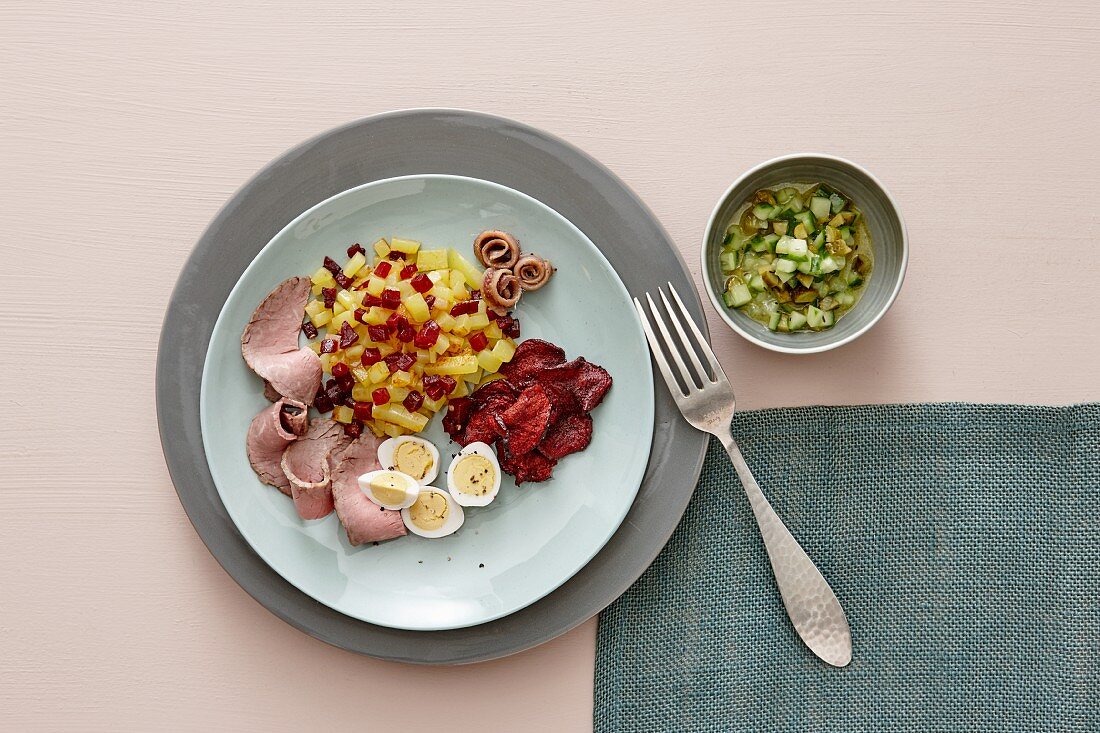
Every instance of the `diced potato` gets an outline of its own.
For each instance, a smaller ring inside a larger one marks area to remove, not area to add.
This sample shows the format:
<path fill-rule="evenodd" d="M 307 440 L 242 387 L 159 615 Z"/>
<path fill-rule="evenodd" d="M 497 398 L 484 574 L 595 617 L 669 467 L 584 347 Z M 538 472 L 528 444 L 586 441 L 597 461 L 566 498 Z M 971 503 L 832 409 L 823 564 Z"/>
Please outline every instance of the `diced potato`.
<path fill-rule="evenodd" d="M 456 318 L 447 313 L 435 318 L 436 322 L 444 332 L 448 332 L 452 330 L 456 324 Z"/>
<path fill-rule="evenodd" d="M 434 364 L 429 365 L 425 369 L 425 374 L 456 375 L 464 375 L 474 373 L 478 371 L 478 359 L 472 354 L 464 354 L 439 360 Z"/>
<path fill-rule="evenodd" d="M 343 267 L 343 274 L 348 277 L 354 276 L 366 263 L 366 258 L 364 254 L 360 252 L 356 252 Z"/>
<path fill-rule="evenodd" d="M 333 317 L 328 326 L 330 333 L 338 334 L 341 329 L 341 325 L 345 322 L 355 325 L 354 312 L 349 310 L 344 310 Z"/>
<path fill-rule="evenodd" d="M 324 310 L 325 310 L 323 302 L 319 300 L 312 300 L 305 306 L 305 313 L 311 317 Z"/>
<path fill-rule="evenodd" d="M 466 284 L 473 289 L 480 288 L 483 275 L 482 271 L 480 270 L 454 249 L 448 249 L 449 266 L 452 270 L 460 272 L 464 279 Z M 454 278 L 452 273 L 452 289 L 455 289 Z"/>
<path fill-rule="evenodd" d="M 497 342 L 491 350 L 492 355 L 504 363 L 510 362 L 515 352 L 515 345 L 509 340 L 505 339 Z"/>
<path fill-rule="evenodd" d="M 361 357 L 365 347 L 362 343 L 358 343 L 345 350 L 345 358 L 349 364 L 360 362 Z"/>
<path fill-rule="evenodd" d="M 326 268 L 322 267 L 317 270 L 311 277 L 311 284 L 327 288 L 336 286 L 336 282 L 331 272 L 329 272 Z"/>
<path fill-rule="evenodd" d="M 316 314 L 310 316 L 310 321 L 314 326 L 319 328 L 330 322 L 332 320 L 333 316 L 332 312 L 324 309 Z"/>
<path fill-rule="evenodd" d="M 400 280 L 390 287 L 397 289 L 400 294 L 403 301 L 409 297 L 416 293 L 409 280 Z"/>
<path fill-rule="evenodd" d="M 319 354 L 321 346 L 320 339 L 309 342 L 307 345 L 310 349 Z"/>
<path fill-rule="evenodd" d="M 453 269 L 449 271 L 449 286 L 454 292 L 454 296 L 456 300 L 464 300 L 468 299 L 468 292 L 466 288 L 467 281 L 462 272 Z M 474 287 L 474 289 L 480 287 L 480 283 Z M 453 250 L 448 251 L 453 253 Z"/>
<path fill-rule="evenodd" d="M 495 373 L 500 369 L 502 363 L 500 359 L 489 350 L 484 350 L 478 353 L 477 362 L 486 372 Z"/>
<path fill-rule="evenodd" d="M 333 354 L 320 354 L 319 357 L 322 368 L 325 373 L 329 373 L 331 370 L 331 365 L 333 358 Z"/>
<path fill-rule="evenodd" d="M 386 281 L 376 275 L 372 274 L 366 281 L 365 291 L 373 296 L 380 296 L 383 291 L 386 287 Z"/>
<path fill-rule="evenodd" d="M 338 405 L 333 411 L 332 416 L 335 421 L 346 424 L 352 422 L 354 418 L 354 410 L 344 405 Z"/>
<path fill-rule="evenodd" d="M 390 240 L 390 249 L 405 253 L 406 254 L 416 254 L 421 247 L 421 243 L 417 241 L 398 238 L 395 237 Z"/>
<path fill-rule="evenodd" d="M 412 383 L 413 379 L 412 374 L 404 370 L 400 370 L 393 373 L 391 377 L 391 383 L 397 387 L 407 387 Z"/>
<path fill-rule="evenodd" d="M 383 238 L 376 241 L 371 247 L 379 258 L 386 258 L 390 251 L 390 247 L 384 238 Z"/>
<path fill-rule="evenodd" d="M 358 308 L 361 304 L 365 295 L 361 290 L 357 293 L 347 290 L 340 290 L 337 294 L 336 299 L 336 303 L 344 307 L 344 309 L 351 310 Z"/>
<path fill-rule="evenodd" d="M 433 400 L 429 397 L 425 397 L 423 405 L 430 413 L 434 413 L 443 408 L 446 402 L 445 398 L 438 400 Z"/>
<path fill-rule="evenodd" d="M 505 375 L 498 373 L 488 375 L 480 382 L 479 386 L 483 386 L 485 384 L 505 378 Z"/>
<path fill-rule="evenodd" d="M 428 417 L 417 413 L 410 413 L 403 405 L 392 402 L 381 406 L 375 405 L 372 409 L 372 415 L 375 419 L 401 426 L 415 432 L 422 431 L 428 421 Z"/>
<path fill-rule="evenodd" d="M 401 426 L 386 422 L 379 422 L 384 435 L 395 438 L 408 433 L 409 431 Z"/>
<path fill-rule="evenodd" d="M 431 351 L 436 354 L 442 354 L 446 352 L 450 346 L 451 342 L 447 335 L 441 333 L 438 337 L 436 342 Z"/>
<path fill-rule="evenodd" d="M 391 386 L 388 387 L 391 398 L 391 403 L 400 403 L 406 398 L 410 391 L 407 387 Z"/>
<path fill-rule="evenodd" d="M 334 315 L 338 315 L 343 312 L 347 310 L 345 306 L 338 302 L 334 302 L 333 306 L 332 311 Z"/>
<path fill-rule="evenodd" d="M 393 312 L 377 306 L 371 306 L 363 316 L 362 320 L 365 324 L 372 325 L 380 325 L 386 322 Z"/>
<path fill-rule="evenodd" d="M 503 334 L 498 325 L 494 320 L 484 330 L 486 336 L 491 339 L 496 340 L 503 338 Z"/>
<path fill-rule="evenodd" d="M 415 355 L 417 364 L 423 365 L 429 362 L 429 351 L 421 349 L 418 349 Z"/>
<path fill-rule="evenodd" d="M 477 313 L 464 317 L 468 318 L 467 327 L 471 330 L 479 330 L 487 328 L 490 322 L 488 316 L 484 313 Z"/>
<path fill-rule="evenodd" d="M 389 375 L 389 368 L 385 363 L 380 361 L 369 367 L 368 372 L 369 381 L 374 384 L 378 384 L 386 380 Z"/>
<path fill-rule="evenodd" d="M 453 296 L 453 291 L 446 284 L 439 283 L 432 287 L 432 289 L 428 292 L 438 300 L 450 300 Z"/>
<path fill-rule="evenodd" d="M 398 349 L 392 345 L 388 343 L 382 343 L 375 345 L 379 350 L 381 355 L 384 357 L 397 351 Z"/>
<path fill-rule="evenodd" d="M 416 261 L 417 266 L 420 271 L 446 270 L 449 266 L 449 259 L 448 250 L 444 249 L 436 250 L 420 250 L 417 256 Z"/>
<path fill-rule="evenodd" d="M 459 336 L 465 336 L 469 334 L 470 330 L 469 322 L 470 316 L 465 314 L 455 317 L 455 324 L 450 328 L 451 332 Z"/>
<path fill-rule="evenodd" d="M 369 372 L 368 368 L 361 365 L 361 364 L 357 364 L 351 367 L 351 373 L 356 381 L 358 383 L 354 386 L 366 386 L 370 381 L 368 373 Z M 357 357 L 354 361 L 358 361 Z M 351 350 L 349 349 L 349 355 Z"/>
<path fill-rule="evenodd" d="M 361 402 L 371 402 L 371 394 L 375 386 L 365 382 L 361 382 L 353 385 L 351 395 L 354 400 Z"/>
<path fill-rule="evenodd" d="M 414 291 L 413 293 L 404 299 L 404 305 L 408 312 L 409 320 L 415 323 L 422 323 L 426 321 L 430 318 L 430 310 L 423 296 L 419 293 Z"/>
<path fill-rule="evenodd" d="M 480 367 L 473 372 L 462 376 L 461 378 L 472 385 L 479 385 L 482 381 L 484 374 Z"/>
<path fill-rule="evenodd" d="M 460 379 L 461 380 L 457 380 L 457 386 L 450 396 L 451 399 L 468 396 L 470 393 L 469 387 L 465 381 Z"/>
<path fill-rule="evenodd" d="M 322 292 L 322 286 L 318 284 L 313 284 L 311 288 L 311 292 L 313 296 L 318 297 L 316 296 L 321 296 Z"/>
<path fill-rule="evenodd" d="M 434 350 L 429 353 L 429 358 L 428 363 L 433 364 L 437 362 L 439 355 Z"/>

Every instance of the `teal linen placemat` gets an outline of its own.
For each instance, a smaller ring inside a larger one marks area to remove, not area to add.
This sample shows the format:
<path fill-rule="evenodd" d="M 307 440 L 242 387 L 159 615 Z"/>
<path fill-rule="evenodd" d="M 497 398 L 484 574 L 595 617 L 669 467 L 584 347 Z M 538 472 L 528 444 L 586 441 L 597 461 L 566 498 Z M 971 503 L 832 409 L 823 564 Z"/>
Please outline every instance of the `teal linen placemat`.
<path fill-rule="evenodd" d="M 1100 731 L 1100 519 L 1100 404 L 1060 408 L 1001 405 L 933 404 L 892 406 L 818 407 L 748 412 L 735 416 L 732 431 L 768 498 L 830 582 L 846 610 L 853 633 L 854 660 L 841 671 L 822 664 L 800 643 L 784 611 L 747 500 L 722 447 L 712 440 L 695 495 L 668 546 L 635 585 L 600 617 L 595 678 L 595 729 L 597 733 L 721 731 Z"/>

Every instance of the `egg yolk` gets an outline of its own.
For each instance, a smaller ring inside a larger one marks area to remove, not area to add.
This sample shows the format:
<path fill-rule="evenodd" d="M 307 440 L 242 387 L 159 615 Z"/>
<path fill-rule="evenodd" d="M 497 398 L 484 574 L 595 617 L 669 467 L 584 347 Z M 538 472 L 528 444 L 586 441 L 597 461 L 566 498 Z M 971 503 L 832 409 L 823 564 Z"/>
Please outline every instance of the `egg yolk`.
<path fill-rule="evenodd" d="M 383 472 L 372 477 L 370 484 L 371 492 L 382 504 L 397 505 L 403 503 L 406 497 L 405 482 L 400 476 L 391 472 Z"/>
<path fill-rule="evenodd" d="M 409 508 L 409 519 L 417 526 L 425 530 L 436 530 L 442 527 L 447 517 L 448 509 L 446 497 L 442 493 L 431 491 L 424 491 L 419 494 L 418 500 Z"/>
<path fill-rule="evenodd" d="M 464 493 L 476 496 L 483 496 L 490 491 L 495 481 L 495 470 L 491 462 L 484 456 L 477 454 L 471 454 L 462 458 L 454 467 L 452 471 L 452 476 L 458 489 Z"/>
<path fill-rule="evenodd" d="M 422 445 L 413 441 L 406 441 L 399 444 L 394 451 L 394 468 L 419 480 L 423 479 L 428 474 L 434 463 L 431 453 Z"/>

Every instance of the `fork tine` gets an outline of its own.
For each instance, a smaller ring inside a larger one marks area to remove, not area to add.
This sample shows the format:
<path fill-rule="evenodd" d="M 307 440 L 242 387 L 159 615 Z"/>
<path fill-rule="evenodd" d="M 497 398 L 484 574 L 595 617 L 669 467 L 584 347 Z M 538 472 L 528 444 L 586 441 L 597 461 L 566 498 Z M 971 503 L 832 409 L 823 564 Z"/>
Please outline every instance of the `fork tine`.
<path fill-rule="evenodd" d="M 692 344 L 681 323 L 681 319 L 671 305 L 663 290 L 659 289 L 660 295 L 673 326 L 680 338 L 680 342 L 683 346 L 688 356 L 701 378 L 701 380 L 704 384 L 710 381 L 709 374 L 700 361 Z"/>
<path fill-rule="evenodd" d="M 699 388 L 706 380 L 704 376 L 697 385 L 691 373 L 680 355 L 681 350 L 676 342 L 672 337 L 664 319 L 657 308 L 650 294 L 647 291 L 646 296 L 654 320 L 663 337 L 672 358 L 678 367 L 680 375 L 684 382 L 685 389 L 689 394 L 693 388 Z M 675 314 L 669 313 L 670 317 L 675 318 Z"/>
<path fill-rule="evenodd" d="M 695 337 L 695 342 L 706 359 L 714 375 L 715 381 L 721 381 L 726 380 L 726 376 L 714 353 L 692 317 L 688 312 L 678 293 L 670 282 L 668 286 L 671 293 L 678 306 L 683 319 L 688 325 Z"/>
<path fill-rule="evenodd" d="M 674 376 L 670 367 L 662 351 L 660 343 L 652 329 L 648 318 L 640 301 L 635 296 L 633 300 L 652 353 L 661 373 L 674 397 L 682 397 L 684 393 Z"/>

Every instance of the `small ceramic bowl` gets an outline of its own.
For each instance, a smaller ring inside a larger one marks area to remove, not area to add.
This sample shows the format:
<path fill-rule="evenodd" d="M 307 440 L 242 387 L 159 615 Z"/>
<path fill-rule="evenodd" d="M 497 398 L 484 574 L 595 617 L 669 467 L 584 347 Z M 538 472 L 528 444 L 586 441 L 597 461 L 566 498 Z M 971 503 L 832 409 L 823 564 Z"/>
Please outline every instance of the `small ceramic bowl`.
<path fill-rule="evenodd" d="M 748 340 L 765 348 L 784 353 L 818 353 L 851 342 L 871 328 L 890 308 L 902 286 L 908 258 L 908 241 L 904 223 L 895 201 L 886 189 L 872 174 L 853 162 L 823 154 L 795 154 L 772 159 L 745 172 L 725 192 L 710 216 L 701 249 L 703 279 L 711 302 L 730 328 Z M 726 229 L 734 214 L 757 190 L 787 183 L 817 183 L 831 185 L 851 198 L 864 215 L 871 234 L 874 266 L 859 302 L 832 327 L 821 331 L 803 331 L 792 333 L 772 332 L 764 325 L 735 309 L 728 308 L 721 299 L 725 279 L 719 267 L 719 256 Z"/>

